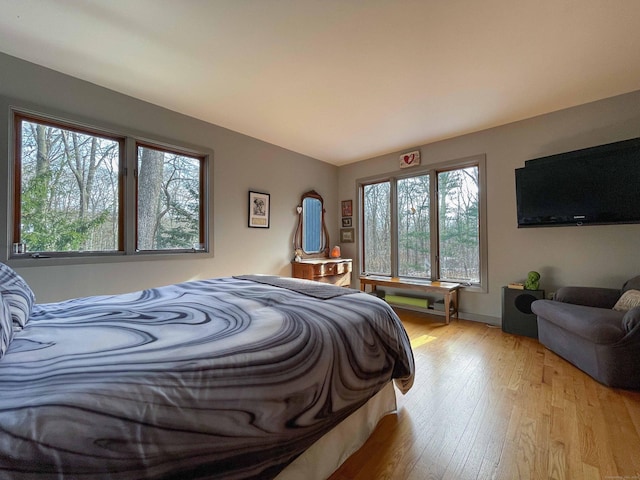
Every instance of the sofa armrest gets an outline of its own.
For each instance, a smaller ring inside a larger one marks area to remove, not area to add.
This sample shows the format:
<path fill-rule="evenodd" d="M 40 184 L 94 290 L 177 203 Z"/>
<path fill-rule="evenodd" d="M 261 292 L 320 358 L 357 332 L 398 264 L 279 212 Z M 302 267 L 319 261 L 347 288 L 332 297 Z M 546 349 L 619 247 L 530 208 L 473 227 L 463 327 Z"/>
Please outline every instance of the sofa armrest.
<path fill-rule="evenodd" d="M 537 300 L 531 303 L 532 312 L 538 316 L 538 327 L 540 332 L 541 319 L 564 330 L 596 344 L 613 344 L 624 338 L 627 332 L 623 329 L 622 322 L 625 313 L 607 308 L 600 308 L 560 302 L 553 300 Z"/>
<path fill-rule="evenodd" d="M 567 287 L 562 287 L 558 289 L 554 296 L 555 301 L 600 308 L 613 308 L 620 296 L 620 290 L 616 289 L 596 287 L 578 287 L 571 286 Z"/>

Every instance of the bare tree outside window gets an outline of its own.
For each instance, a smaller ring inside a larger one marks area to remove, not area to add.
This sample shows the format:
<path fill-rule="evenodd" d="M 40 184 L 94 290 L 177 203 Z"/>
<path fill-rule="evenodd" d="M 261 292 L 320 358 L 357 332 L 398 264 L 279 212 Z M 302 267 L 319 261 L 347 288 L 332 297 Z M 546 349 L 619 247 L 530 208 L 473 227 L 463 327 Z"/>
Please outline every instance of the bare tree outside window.
<path fill-rule="evenodd" d="M 363 271 L 368 273 L 391 274 L 391 218 L 390 195 L 390 181 L 363 186 L 363 194 L 364 254 Z"/>
<path fill-rule="evenodd" d="M 479 219 L 479 201 L 478 166 L 446 171 L 438 173 L 440 275 L 442 279 L 475 282 L 480 282 L 480 268 Z"/>
<path fill-rule="evenodd" d="M 119 207 L 120 197 L 119 172 L 121 139 L 109 138 L 20 118 L 17 124 L 20 137 L 19 167 L 20 179 L 19 231 L 14 233 L 15 240 L 26 244 L 29 251 L 44 252 L 92 251 L 114 251 L 119 249 Z"/>
<path fill-rule="evenodd" d="M 368 273 L 480 284 L 485 273 L 481 272 L 480 196 L 480 162 L 470 164 L 468 160 L 455 167 L 449 166 L 445 169 L 432 170 L 408 177 L 391 178 L 362 185 L 362 216 L 363 272 Z M 435 185 L 437 202 L 432 202 L 432 185 Z"/>
<path fill-rule="evenodd" d="M 24 256 L 34 253 L 46 253 L 58 257 L 78 256 L 80 252 L 105 255 L 116 253 L 134 254 L 138 252 L 183 252 L 206 251 L 205 217 L 206 207 L 203 203 L 206 189 L 205 174 L 207 156 L 185 154 L 177 146 L 175 150 L 146 143 L 138 143 L 135 157 L 127 158 L 125 147 L 126 137 L 83 126 L 29 114 L 16 112 L 13 117 L 16 139 L 14 180 L 15 192 L 12 242 L 26 245 L 26 252 L 19 250 L 12 253 Z M 124 199 L 135 196 L 136 201 L 125 205 Z"/>
<path fill-rule="evenodd" d="M 398 274 L 403 276 L 429 278 L 431 274 L 430 245 L 431 240 L 430 229 L 430 198 L 429 175 L 422 175 L 398 180 L 397 185 L 398 207 Z"/>
<path fill-rule="evenodd" d="M 146 146 L 138 146 L 138 250 L 156 250 L 189 249 L 202 242 L 201 235 L 200 172 L 203 160 L 199 158 Z"/>

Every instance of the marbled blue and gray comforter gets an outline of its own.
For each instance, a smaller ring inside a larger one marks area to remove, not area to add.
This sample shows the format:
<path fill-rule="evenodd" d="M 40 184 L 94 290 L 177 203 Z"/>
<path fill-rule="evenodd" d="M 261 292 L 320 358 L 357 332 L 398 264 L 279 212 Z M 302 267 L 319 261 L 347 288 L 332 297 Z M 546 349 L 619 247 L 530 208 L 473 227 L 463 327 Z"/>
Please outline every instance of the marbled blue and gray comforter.
<path fill-rule="evenodd" d="M 396 315 L 383 301 L 361 292 L 320 300 L 278 287 L 232 278 L 223 278 L 185 283 L 121 295 L 93 297 L 35 306 L 24 331 L 17 332 L 7 353 L 0 361 L 0 479 L 270 478 L 336 424 L 363 404 L 393 377 L 405 392 L 413 382 L 413 359 L 408 339 Z"/>

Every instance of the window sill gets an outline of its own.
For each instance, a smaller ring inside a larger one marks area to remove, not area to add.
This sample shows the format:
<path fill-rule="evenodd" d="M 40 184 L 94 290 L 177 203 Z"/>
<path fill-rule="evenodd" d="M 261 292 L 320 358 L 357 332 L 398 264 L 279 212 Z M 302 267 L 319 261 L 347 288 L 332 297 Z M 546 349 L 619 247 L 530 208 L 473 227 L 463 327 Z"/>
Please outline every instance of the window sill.
<path fill-rule="evenodd" d="M 201 251 L 182 251 L 170 252 L 164 251 L 159 253 L 153 252 L 141 252 L 133 254 L 126 254 L 122 252 L 106 253 L 78 253 L 62 255 L 58 254 L 48 254 L 42 253 L 37 256 L 34 254 L 13 254 L 7 259 L 3 261 L 12 267 L 59 266 L 70 265 L 80 265 L 114 263 L 121 263 L 143 261 L 165 261 L 179 259 L 185 260 L 190 257 L 195 258 L 213 258 L 213 252 Z"/>

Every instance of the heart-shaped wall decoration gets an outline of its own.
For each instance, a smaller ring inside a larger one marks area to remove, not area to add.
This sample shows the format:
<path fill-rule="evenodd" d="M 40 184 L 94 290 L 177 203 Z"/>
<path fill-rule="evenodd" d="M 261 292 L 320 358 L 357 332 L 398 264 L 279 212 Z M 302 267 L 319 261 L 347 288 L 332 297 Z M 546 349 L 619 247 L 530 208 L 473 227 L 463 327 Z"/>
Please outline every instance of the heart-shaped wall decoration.
<path fill-rule="evenodd" d="M 420 164 L 420 151 L 413 151 L 400 156 L 400 168 L 405 168 L 414 166 Z"/>

